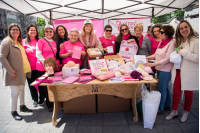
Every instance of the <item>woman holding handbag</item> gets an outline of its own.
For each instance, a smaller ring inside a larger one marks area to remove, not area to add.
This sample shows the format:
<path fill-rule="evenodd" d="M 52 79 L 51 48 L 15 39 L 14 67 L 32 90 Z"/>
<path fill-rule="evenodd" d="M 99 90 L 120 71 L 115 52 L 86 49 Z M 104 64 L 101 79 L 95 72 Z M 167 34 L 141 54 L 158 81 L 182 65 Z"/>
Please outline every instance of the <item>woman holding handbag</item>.
<path fill-rule="evenodd" d="M 36 55 L 37 59 L 36 66 L 37 72 L 39 77 L 45 74 L 45 69 L 43 65 L 45 59 L 49 57 L 54 58 L 56 60 L 57 47 L 56 42 L 52 39 L 54 35 L 54 33 L 53 26 L 49 25 L 46 25 L 44 29 L 44 31 L 45 37 L 39 40 L 36 46 Z M 53 103 L 51 102 L 49 102 L 48 95 L 47 87 L 45 86 L 39 86 L 39 90 L 40 89 L 44 91 L 45 91 L 46 97 L 46 104 L 48 108 L 49 112 L 53 111 Z M 39 101 L 38 105 L 42 105 L 44 101 Z M 59 61 L 57 61 L 57 64 L 59 64 Z"/>

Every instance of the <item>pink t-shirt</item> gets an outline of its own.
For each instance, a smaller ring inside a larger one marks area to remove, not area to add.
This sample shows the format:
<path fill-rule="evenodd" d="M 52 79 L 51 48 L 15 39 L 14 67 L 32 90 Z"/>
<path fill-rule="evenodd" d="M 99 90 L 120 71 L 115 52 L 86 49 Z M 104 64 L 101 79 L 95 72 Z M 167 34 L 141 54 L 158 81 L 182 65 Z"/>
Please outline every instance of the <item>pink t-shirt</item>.
<path fill-rule="evenodd" d="M 152 56 L 155 52 L 158 46 L 161 41 L 156 41 L 154 37 L 150 37 L 152 38 L 149 38 L 152 44 L 151 50 L 151 54 Z"/>
<path fill-rule="evenodd" d="M 108 48 L 106 47 L 112 46 L 113 47 L 113 51 L 115 52 L 111 53 L 107 53 L 107 55 L 114 55 L 115 53 L 116 42 L 115 41 L 116 36 L 115 35 L 111 35 L 111 39 L 107 39 L 103 37 L 100 37 L 99 40 L 101 41 L 103 48 Z"/>
<path fill-rule="evenodd" d="M 54 58 L 56 61 L 56 57 L 55 59 L 54 53 L 56 55 L 57 50 L 57 46 L 55 41 L 49 42 L 51 41 L 47 41 L 50 43 L 51 47 L 49 45 L 45 39 L 43 38 L 37 41 L 39 42 L 36 44 L 36 50 L 42 51 L 42 55 L 44 58 L 45 59 L 49 57 Z M 44 67 L 42 62 L 37 59 L 36 66 L 36 70 L 43 71 L 45 71 Z M 53 48 L 54 54 L 52 51 Z M 51 48 L 52 46 L 52 50 Z"/>
<path fill-rule="evenodd" d="M 77 43 L 75 44 L 73 44 L 69 41 L 65 41 L 63 44 L 63 46 L 64 48 L 60 50 L 59 55 L 68 53 L 69 50 L 73 51 L 74 47 L 75 46 L 82 47 L 82 51 L 86 52 L 85 51 L 83 44 L 81 44 L 81 43 L 77 41 Z M 70 56 L 64 59 L 62 59 L 62 62 L 64 66 L 67 62 L 72 61 L 76 64 L 79 64 L 79 68 L 82 64 L 82 60 L 80 59 L 75 59 Z"/>
<path fill-rule="evenodd" d="M 23 39 L 22 43 L 25 49 L 26 53 L 27 56 L 30 62 L 31 70 L 36 70 L 36 64 L 37 60 L 36 53 L 36 46 L 37 40 L 35 39 L 31 40 L 30 44 L 25 40 L 27 39 Z"/>
<path fill-rule="evenodd" d="M 144 35 L 147 37 L 149 37 L 149 34 Z"/>

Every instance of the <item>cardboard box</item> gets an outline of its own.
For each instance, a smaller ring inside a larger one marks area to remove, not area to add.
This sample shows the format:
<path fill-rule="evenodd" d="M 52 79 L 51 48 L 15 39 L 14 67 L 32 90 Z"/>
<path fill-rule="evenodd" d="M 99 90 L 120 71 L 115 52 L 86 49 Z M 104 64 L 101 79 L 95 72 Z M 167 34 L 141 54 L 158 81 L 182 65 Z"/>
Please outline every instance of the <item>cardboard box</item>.
<path fill-rule="evenodd" d="M 123 112 L 130 111 L 130 99 L 126 99 L 115 96 L 109 95 L 98 94 L 97 97 L 97 103 L 98 113 L 115 112 Z"/>
<path fill-rule="evenodd" d="M 62 69 L 63 77 L 77 76 L 79 76 L 79 65 L 74 66 L 76 67 L 66 68 L 68 67 L 63 67 Z"/>
<path fill-rule="evenodd" d="M 101 51 L 97 48 L 88 48 L 87 51 L 88 55 L 93 58 L 94 57 L 101 57 L 102 55 Z M 96 51 L 98 52 L 93 52 Z"/>
<path fill-rule="evenodd" d="M 104 59 L 108 60 L 112 59 L 116 60 L 120 63 L 125 64 L 124 59 L 118 54 L 116 55 L 112 55 L 104 56 Z"/>
<path fill-rule="evenodd" d="M 87 96 L 83 96 L 76 98 L 72 99 L 68 101 L 63 102 L 63 107 L 64 113 L 75 114 L 95 114 L 96 112 L 96 95 L 85 95 Z"/>

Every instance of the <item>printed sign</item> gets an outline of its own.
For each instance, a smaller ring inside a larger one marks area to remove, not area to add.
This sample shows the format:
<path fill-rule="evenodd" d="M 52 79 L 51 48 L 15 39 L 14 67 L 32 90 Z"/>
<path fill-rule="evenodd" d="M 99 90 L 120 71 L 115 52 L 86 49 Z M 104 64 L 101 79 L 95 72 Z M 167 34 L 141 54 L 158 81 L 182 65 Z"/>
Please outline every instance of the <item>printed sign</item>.
<path fill-rule="evenodd" d="M 146 55 L 134 55 L 135 64 L 135 68 L 142 68 L 140 69 L 144 70 L 144 65 L 146 62 Z"/>
<path fill-rule="evenodd" d="M 102 67 L 103 67 L 107 68 L 108 71 L 107 65 L 106 62 L 106 60 L 104 59 L 99 59 L 95 60 L 88 60 L 90 67 L 90 69 L 93 75 L 93 72 L 98 71 L 100 71 Z"/>

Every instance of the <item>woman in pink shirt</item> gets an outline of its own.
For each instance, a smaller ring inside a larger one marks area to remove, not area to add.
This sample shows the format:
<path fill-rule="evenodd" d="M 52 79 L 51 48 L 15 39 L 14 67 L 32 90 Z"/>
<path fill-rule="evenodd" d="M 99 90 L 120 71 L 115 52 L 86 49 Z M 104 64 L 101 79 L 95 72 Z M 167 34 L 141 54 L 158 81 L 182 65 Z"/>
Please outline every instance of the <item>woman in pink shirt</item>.
<path fill-rule="evenodd" d="M 38 78 L 36 67 L 36 63 L 37 59 L 36 54 L 36 43 L 37 43 L 39 39 L 39 35 L 38 30 L 36 26 L 31 24 L 31 25 L 28 26 L 26 30 L 26 34 L 27 38 L 23 40 L 23 45 L 25 49 L 27 56 L 30 62 L 31 70 L 32 71 L 31 78 L 27 78 L 27 80 L 29 87 L 33 102 L 33 106 L 36 107 L 37 107 L 38 101 L 38 95 L 37 91 L 34 86 L 30 86 L 31 83 L 35 81 L 36 78 Z M 39 90 L 39 101 L 44 101 L 45 95 L 44 91 Z"/>
<path fill-rule="evenodd" d="M 64 48 L 60 50 L 59 54 L 60 56 L 61 59 L 62 57 L 62 62 L 64 66 L 67 62 L 72 61 L 76 64 L 79 64 L 79 68 L 82 64 L 82 61 L 85 57 L 86 55 L 85 50 L 83 44 L 82 44 L 79 42 L 78 41 L 79 31 L 76 29 L 72 29 L 69 34 L 69 38 L 70 40 L 63 43 L 63 46 Z M 81 49 L 80 53 L 73 53 L 74 47 L 76 46 L 81 48 Z M 80 54 L 80 58 L 78 59 L 74 57 L 73 58 L 73 54 Z"/>
<path fill-rule="evenodd" d="M 116 44 L 115 40 L 116 36 L 114 35 L 112 35 L 112 29 L 111 25 L 107 25 L 104 27 L 104 31 L 105 35 L 104 36 L 99 38 L 98 43 L 99 48 L 100 48 L 102 53 L 105 55 L 114 55 L 115 53 L 115 48 Z M 102 48 L 104 49 L 101 49 Z"/>
<path fill-rule="evenodd" d="M 45 59 L 49 57 L 54 58 L 56 60 L 57 47 L 56 42 L 52 39 L 54 35 L 54 33 L 53 26 L 49 25 L 46 25 L 44 29 L 45 37 L 39 40 L 37 44 L 36 45 L 36 55 L 37 59 L 36 66 L 37 72 L 39 77 L 45 74 L 45 69 L 43 65 Z M 53 103 L 51 102 L 49 102 L 48 95 L 47 87 L 45 86 L 39 86 L 39 89 L 41 89 L 45 92 L 46 100 L 46 104 L 49 110 L 49 112 L 53 111 Z M 39 101 L 38 105 L 42 105 L 44 101 Z"/>
<path fill-rule="evenodd" d="M 174 50 L 175 46 L 175 42 L 172 37 L 173 37 L 175 31 L 173 27 L 169 25 L 165 25 L 160 28 L 160 36 L 162 40 L 159 44 L 157 49 L 155 53 L 152 55 L 147 57 L 147 59 L 155 59 L 155 62 L 153 63 L 147 63 L 145 64 L 146 66 L 155 67 L 157 71 L 157 75 L 159 79 L 158 84 L 158 89 L 161 94 L 161 98 L 159 107 L 158 112 L 158 114 L 163 115 L 164 113 L 164 109 L 167 110 L 171 110 L 171 94 L 170 89 L 168 85 L 171 79 L 171 72 L 173 65 L 174 64 L 170 62 L 170 55 Z"/>

